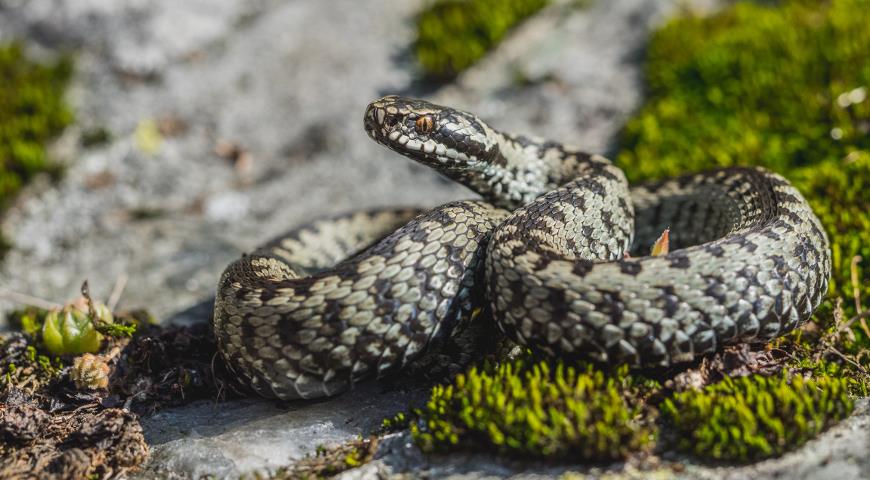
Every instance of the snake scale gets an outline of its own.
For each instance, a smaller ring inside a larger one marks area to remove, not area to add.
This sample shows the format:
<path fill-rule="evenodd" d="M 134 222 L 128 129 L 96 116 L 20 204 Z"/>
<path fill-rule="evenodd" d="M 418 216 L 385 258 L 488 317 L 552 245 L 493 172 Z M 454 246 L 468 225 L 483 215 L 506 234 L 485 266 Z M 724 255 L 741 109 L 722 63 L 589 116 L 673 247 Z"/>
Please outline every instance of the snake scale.
<path fill-rule="evenodd" d="M 349 214 L 300 227 L 232 263 L 223 274 L 218 287 L 213 325 L 219 347 L 229 366 L 259 394 L 282 399 L 313 398 L 338 394 L 362 378 L 381 375 L 411 364 L 441 339 L 449 338 L 486 313 L 510 339 L 544 355 L 644 366 L 668 365 L 690 360 L 728 344 L 769 341 L 804 322 L 826 294 L 831 265 L 828 238 L 802 195 L 781 176 L 760 168 L 726 168 L 630 187 L 622 171 L 606 159 L 562 144 L 499 132 L 468 112 L 392 95 L 369 104 L 364 119 L 365 130 L 376 142 L 436 170 L 482 195 L 480 201 L 455 201 L 430 210 L 385 210 Z M 642 256 L 668 226 L 671 232 L 671 252 L 661 256 Z"/>

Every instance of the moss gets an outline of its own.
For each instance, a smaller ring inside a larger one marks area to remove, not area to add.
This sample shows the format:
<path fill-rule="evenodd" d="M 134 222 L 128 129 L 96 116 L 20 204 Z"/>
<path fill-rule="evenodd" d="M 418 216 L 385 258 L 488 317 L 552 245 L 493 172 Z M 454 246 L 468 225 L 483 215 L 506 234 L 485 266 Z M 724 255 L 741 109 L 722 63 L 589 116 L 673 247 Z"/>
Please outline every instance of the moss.
<path fill-rule="evenodd" d="M 46 142 L 61 132 L 72 120 L 72 113 L 63 100 L 64 91 L 72 72 L 71 60 L 65 57 L 52 64 L 44 64 L 31 61 L 24 56 L 21 45 L 15 43 L 0 47 L 0 76 L 3 80 L 3 87 L 0 91 L 0 207 L 6 205 L 11 197 L 30 179 L 38 173 L 51 168 L 45 149 Z"/>
<path fill-rule="evenodd" d="M 52 358 L 39 353 L 36 348 L 28 344 L 27 337 L 23 335 L 0 336 L 0 351 L 4 352 L 0 359 L 0 392 L 13 388 L 36 390 L 41 388 L 60 377 L 65 366 L 61 360 L 56 357 Z"/>
<path fill-rule="evenodd" d="M 417 37 L 414 48 L 418 60 L 427 76 L 438 78 L 449 79 L 469 67 L 500 42 L 510 29 L 548 4 L 550 0 L 438 0 L 431 3 L 422 11 L 417 20 Z"/>
<path fill-rule="evenodd" d="M 6 319 L 13 330 L 19 330 L 32 337 L 36 337 L 40 334 L 49 311 L 45 309 L 34 307 L 27 307 L 13 311 L 8 314 Z"/>
<path fill-rule="evenodd" d="M 411 433 L 417 444 L 426 452 L 451 450 L 457 448 L 493 450 L 505 455 L 596 460 L 624 458 L 631 453 L 650 447 L 656 435 L 649 422 L 641 421 L 642 406 L 639 398 L 646 387 L 630 376 L 624 368 L 610 375 L 591 367 L 579 368 L 520 359 L 504 363 L 496 367 L 480 369 L 474 368 L 456 378 L 452 384 L 435 386 L 425 407 L 416 411 L 417 420 L 411 424 Z"/>
<path fill-rule="evenodd" d="M 389 433 L 405 429 L 410 425 L 411 417 L 402 411 L 392 417 L 383 419 L 381 425 L 380 432 Z"/>
<path fill-rule="evenodd" d="M 790 377 L 783 375 L 774 377 L 753 376 L 736 379 L 727 378 L 723 381 L 702 390 L 679 393 L 664 401 L 661 407 L 663 415 L 681 435 L 678 441 L 678 448 L 711 459 L 745 461 L 774 456 L 805 443 L 833 423 L 847 416 L 853 410 L 853 402 L 849 396 L 846 380 L 842 378 L 824 377 L 813 380 L 804 380 L 801 376 Z"/>
<path fill-rule="evenodd" d="M 829 378 L 842 379 L 845 383 L 847 390 L 851 395 L 856 396 L 867 397 L 870 393 L 870 379 L 865 375 L 855 375 L 848 368 L 843 366 L 843 364 L 831 361 L 815 360 L 808 358 L 796 358 L 792 369 L 811 378 Z"/>
<path fill-rule="evenodd" d="M 870 261 L 870 216 L 866 215 L 870 199 L 870 105 L 870 28 L 870 4 L 865 0 L 833 0 L 829 1 L 785 1 L 780 8 L 741 2 L 709 18 L 684 18 L 675 20 L 654 35 L 648 50 L 647 78 L 650 98 L 639 114 L 627 124 L 618 161 L 633 181 L 659 178 L 718 166 L 763 165 L 788 177 L 806 195 L 831 236 L 834 259 L 833 292 L 851 299 L 850 263 L 857 254 Z M 870 282 L 863 283 L 864 308 L 870 307 Z"/>

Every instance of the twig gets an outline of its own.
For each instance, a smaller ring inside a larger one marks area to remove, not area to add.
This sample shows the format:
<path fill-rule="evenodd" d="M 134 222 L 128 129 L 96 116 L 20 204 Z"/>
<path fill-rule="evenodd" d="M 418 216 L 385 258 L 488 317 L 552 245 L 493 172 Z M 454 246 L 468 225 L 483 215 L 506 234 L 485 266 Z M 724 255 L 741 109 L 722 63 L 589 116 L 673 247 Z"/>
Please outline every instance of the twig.
<path fill-rule="evenodd" d="M 113 312 L 125 290 L 128 280 L 128 275 L 125 273 L 121 273 L 117 278 L 107 302 L 108 311 Z"/>
<path fill-rule="evenodd" d="M 838 356 L 842 359 L 851 364 L 856 368 L 863 374 L 867 374 L 867 370 L 860 364 L 853 359 L 837 350 L 837 349 L 829 345 L 828 350 Z"/>
<path fill-rule="evenodd" d="M 86 278 L 81 285 L 81 292 L 82 296 L 86 301 L 88 309 L 87 313 L 89 317 L 95 321 L 99 318 L 96 311 L 95 305 L 90 293 L 89 283 Z"/>
<path fill-rule="evenodd" d="M 218 359 L 219 353 L 215 352 L 212 357 L 210 362 L 210 366 L 211 376 L 213 381 L 217 387 L 217 391 L 214 398 L 214 402 L 218 403 L 225 400 L 225 389 L 227 389 L 227 382 L 223 378 L 219 378 L 216 374 L 215 365 L 216 360 Z"/>
<path fill-rule="evenodd" d="M 852 258 L 850 271 L 851 275 L 851 279 L 853 286 L 853 293 L 856 310 L 857 313 L 860 318 L 860 324 L 865 334 L 870 339 L 870 328 L 864 316 L 862 316 L 861 289 L 859 284 L 858 265 L 862 260 L 861 256 L 856 255 Z"/>
<path fill-rule="evenodd" d="M 1 289 L 0 290 L 0 298 L 14 303 L 49 310 L 63 307 L 62 305 L 46 300 L 40 298 L 17 292 Z"/>
<path fill-rule="evenodd" d="M 858 265 L 862 260 L 862 256 L 852 256 L 850 270 L 851 276 L 851 280 L 853 287 L 853 295 L 857 314 L 862 314 L 861 291 L 858 279 Z"/>
<path fill-rule="evenodd" d="M 116 345 L 108 352 L 102 355 L 105 362 L 109 362 L 117 359 L 122 351 L 121 347 Z"/>
<path fill-rule="evenodd" d="M 840 331 L 849 329 L 856 322 L 861 322 L 863 327 L 866 323 L 866 319 L 870 317 L 870 310 L 868 310 L 856 315 L 850 319 L 846 322 L 841 325 Z M 866 332 L 870 339 L 870 332 Z"/>
<path fill-rule="evenodd" d="M 835 330 L 829 334 L 822 335 L 827 343 L 832 344 L 836 343 L 836 341 L 844 332 L 847 336 L 849 341 L 855 341 L 855 332 L 850 328 L 851 323 L 845 321 L 845 312 L 843 308 L 843 297 L 838 296 L 835 301 L 835 305 L 833 310 L 834 324 Z"/>
<path fill-rule="evenodd" d="M 778 352 L 795 361 L 798 361 L 798 357 L 792 353 L 782 348 L 778 347 L 773 347 L 768 350 L 768 351 L 772 353 L 774 352 Z"/>

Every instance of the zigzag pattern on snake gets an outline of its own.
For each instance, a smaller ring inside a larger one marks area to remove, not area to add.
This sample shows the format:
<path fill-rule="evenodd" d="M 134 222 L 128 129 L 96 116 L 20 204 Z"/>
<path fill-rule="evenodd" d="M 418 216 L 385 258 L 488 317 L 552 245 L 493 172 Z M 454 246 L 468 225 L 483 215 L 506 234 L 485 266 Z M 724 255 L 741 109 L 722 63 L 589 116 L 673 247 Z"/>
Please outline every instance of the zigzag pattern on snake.
<path fill-rule="evenodd" d="M 800 193 L 779 175 L 759 168 L 727 168 L 629 188 L 623 173 L 604 158 L 562 144 L 499 132 L 472 114 L 418 100 L 390 96 L 368 105 L 364 128 L 374 140 L 465 185 L 484 197 L 482 201 L 455 201 L 430 210 L 388 210 L 351 214 L 303 226 L 239 259 L 227 268 L 218 285 L 213 328 L 226 363 L 260 395 L 285 399 L 312 398 L 337 394 L 364 377 L 379 376 L 408 365 L 481 318 L 475 314 L 484 309 L 509 338 L 544 355 L 651 366 L 684 362 L 728 344 L 767 341 L 795 328 L 806 320 L 825 295 L 831 267 L 829 243 L 820 223 Z M 670 226 L 672 252 L 658 257 L 640 256 Z M 461 347 L 453 355 L 472 357 L 471 347 Z"/>

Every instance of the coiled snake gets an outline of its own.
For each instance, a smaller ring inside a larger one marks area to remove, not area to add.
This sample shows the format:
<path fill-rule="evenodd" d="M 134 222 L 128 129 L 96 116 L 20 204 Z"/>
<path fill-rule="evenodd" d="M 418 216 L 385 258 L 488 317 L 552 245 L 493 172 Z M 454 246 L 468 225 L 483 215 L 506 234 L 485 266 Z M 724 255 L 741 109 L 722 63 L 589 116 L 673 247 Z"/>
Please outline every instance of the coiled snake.
<path fill-rule="evenodd" d="M 479 192 L 484 201 L 456 201 L 428 211 L 392 210 L 353 214 L 317 222 L 297 229 L 229 265 L 219 282 L 213 324 L 219 347 L 228 364 L 261 395 L 285 399 L 310 398 L 338 394 L 357 380 L 407 366 L 432 344 L 465 328 L 482 308 L 511 339 L 550 357 L 585 357 L 604 362 L 626 362 L 636 366 L 666 365 L 689 360 L 727 344 L 767 341 L 802 324 L 826 293 L 830 269 L 828 238 L 804 198 L 783 177 L 760 168 L 727 168 L 630 188 L 622 172 L 604 158 L 557 143 L 498 132 L 472 114 L 418 100 L 390 96 L 369 104 L 364 118 L 365 130 L 374 140 Z M 667 227 L 671 232 L 671 253 L 655 257 L 638 255 Z"/>

